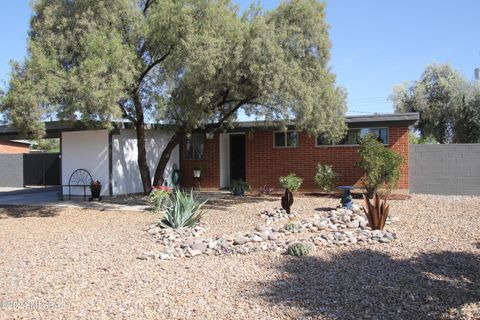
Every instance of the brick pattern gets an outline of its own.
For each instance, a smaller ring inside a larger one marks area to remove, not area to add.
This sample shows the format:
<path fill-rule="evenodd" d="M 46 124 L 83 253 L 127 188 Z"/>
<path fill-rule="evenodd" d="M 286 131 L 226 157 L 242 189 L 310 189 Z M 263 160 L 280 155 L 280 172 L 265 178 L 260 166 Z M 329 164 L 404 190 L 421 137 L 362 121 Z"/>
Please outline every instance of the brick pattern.
<path fill-rule="evenodd" d="M 18 154 L 29 153 L 30 150 L 29 147 L 24 144 L 8 141 L 1 141 L 0 144 L 0 153 L 3 154 Z"/>
<path fill-rule="evenodd" d="M 273 148 L 273 131 L 261 131 L 253 133 L 246 134 L 246 180 L 254 189 L 266 185 L 276 188 L 280 188 L 278 177 L 294 172 L 304 179 L 302 187 L 303 190 L 319 190 L 314 181 L 317 163 L 332 165 L 335 171 L 340 175 L 338 185 L 361 185 L 362 172 L 354 165 L 359 159 L 357 146 L 331 146 L 315 147 L 315 137 L 303 132 L 298 133 L 298 146 L 294 148 Z M 184 160 L 183 145 L 180 152 L 180 163 L 182 174 L 182 185 L 189 187 L 193 185 L 193 166 L 198 165 L 203 167 L 201 184 L 203 188 L 214 189 L 219 189 L 220 173 L 219 137 L 217 133 L 212 140 L 205 139 L 204 160 Z M 389 147 L 400 153 L 405 160 L 401 168 L 401 177 L 397 189 L 408 189 L 408 155 L 409 151 L 408 140 L 408 127 L 389 127 Z"/>
<path fill-rule="evenodd" d="M 204 138 L 204 157 L 200 160 L 185 160 L 185 144 L 181 143 L 180 154 L 181 186 L 190 187 L 194 186 L 193 171 L 194 166 L 202 166 L 202 171 L 200 183 L 202 188 L 211 189 L 218 189 L 220 184 L 220 165 L 219 138 L 219 134 L 215 134 L 212 140 Z"/>

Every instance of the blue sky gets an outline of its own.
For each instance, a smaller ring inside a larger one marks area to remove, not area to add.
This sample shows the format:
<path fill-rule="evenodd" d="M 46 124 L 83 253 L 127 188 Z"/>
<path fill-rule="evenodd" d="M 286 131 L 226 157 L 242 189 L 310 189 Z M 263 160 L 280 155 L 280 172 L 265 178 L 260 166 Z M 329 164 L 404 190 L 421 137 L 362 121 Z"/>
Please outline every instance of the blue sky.
<path fill-rule="evenodd" d="M 392 87 L 404 81 L 417 79 L 426 65 L 433 62 L 447 62 L 460 71 L 469 79 L 473 79 L 473 69 L 480 66 L 480 0 L 399 0 L 395 1 L 375 0 L 356 1 L 352 0 L 329 0 L 327 4 L 327 20 L 331 27 L 330 37 L 333 44 L 331 66 L 337 77 L 338 84 L 346 88 L 348 93 L 349 114 L 378 113 L 387 113 L 393 111 L 391 103 L 387 99 L 392 91 Z M 0 13 L 0 39 L 2 44 L 0 52 L 0 82 L 7 83 L 9 68 L 9 59 L 21 60 L 25 54 L 29 19 L 31 12 L 28 4 L 29 0 L 2 1 Z M 277 6 L 280 1 L 274 0 L 259 1 L 265 9 L 271 9 Z M 243 10 L 249 6 L 250 1 L 234 0 Z"/>

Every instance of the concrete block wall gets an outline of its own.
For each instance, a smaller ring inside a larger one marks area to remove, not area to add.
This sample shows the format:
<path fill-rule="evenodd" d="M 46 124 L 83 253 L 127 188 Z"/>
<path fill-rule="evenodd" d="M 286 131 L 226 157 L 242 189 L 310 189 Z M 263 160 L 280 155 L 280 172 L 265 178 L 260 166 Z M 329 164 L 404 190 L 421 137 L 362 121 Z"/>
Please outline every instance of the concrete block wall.
<path fill-rule="evenodd" d="M 410 145 L 410 161 L 409 165 L 410 193 L 418 193 L 448 195 L 480 195 L 480 144 L 451 144 L 447 145 Z"/>
<path fill-rule="evenodd" d="M 23 188 L 23 154 L 0 154 L 0 187 L 8 187 Z"/>

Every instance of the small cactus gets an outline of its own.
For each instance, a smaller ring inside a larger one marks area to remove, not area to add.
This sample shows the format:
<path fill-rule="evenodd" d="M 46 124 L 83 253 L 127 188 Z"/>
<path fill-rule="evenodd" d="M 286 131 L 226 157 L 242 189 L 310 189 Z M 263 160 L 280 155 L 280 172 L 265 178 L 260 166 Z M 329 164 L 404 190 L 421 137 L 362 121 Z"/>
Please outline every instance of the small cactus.
<path fill-rule="evenodd" d="M 292 221 L 290 221 L 285 224 L 284 229 L 291 232 L 296 232 L 299 228 L 297 224 Z"/>
<path fill-rule="evenodd" d="M 282 208 L 288 213 L 286 214 L 290 214 L 290 209 L 293 204 L 294 201 L 292 192 L 287 188 L 286 188 L 284 196 L 282 196 L 281 201 Z"/>
<path fill-rule="evenodd" d="M 311 244 L 307 243 L 294 243 L 287 248 L 287 254 L 293 256 L 295 256 L 299 257 L 307 255 L 311 252 L 313 248 Z"/>

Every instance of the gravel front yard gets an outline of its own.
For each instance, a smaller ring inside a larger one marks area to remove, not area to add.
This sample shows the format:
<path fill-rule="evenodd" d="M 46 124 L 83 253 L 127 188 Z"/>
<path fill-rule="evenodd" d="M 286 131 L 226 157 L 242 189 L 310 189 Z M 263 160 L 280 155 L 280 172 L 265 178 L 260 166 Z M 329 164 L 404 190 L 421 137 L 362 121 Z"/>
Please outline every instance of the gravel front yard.
<path fill-rule="evenodd" d="M 136 259 L 140 253 L 154 249 L 157 244 L 144 230 L 157 219 L 151 214 L 137 212 L 116 212 L 61 208 L 0 207 L 0 319 L 241 319 L 282 319 L 297 318 L 332 319 L 480 319 L 480 197 L 446 197 L 415 195 L 409 200 L 392 201 L 391 214 L 400 220 L 391 227 L 399 238 L 388 245 L 379 243 L 335 248 L 318 248 L 308 257 L 294 258 L 271 251 L 244 255 L 204 256 L 163 261 Z M 258 213 L 279 205 L 279 199 L 234 198 L 225 196 L 210 202 L 205 219 L 211 233 L 231 233 L 250 230 L 262 221 Z M 338 199 L 314 198 L 296 198 L 294 206 L 300 220 L 338 205 Z"/>

